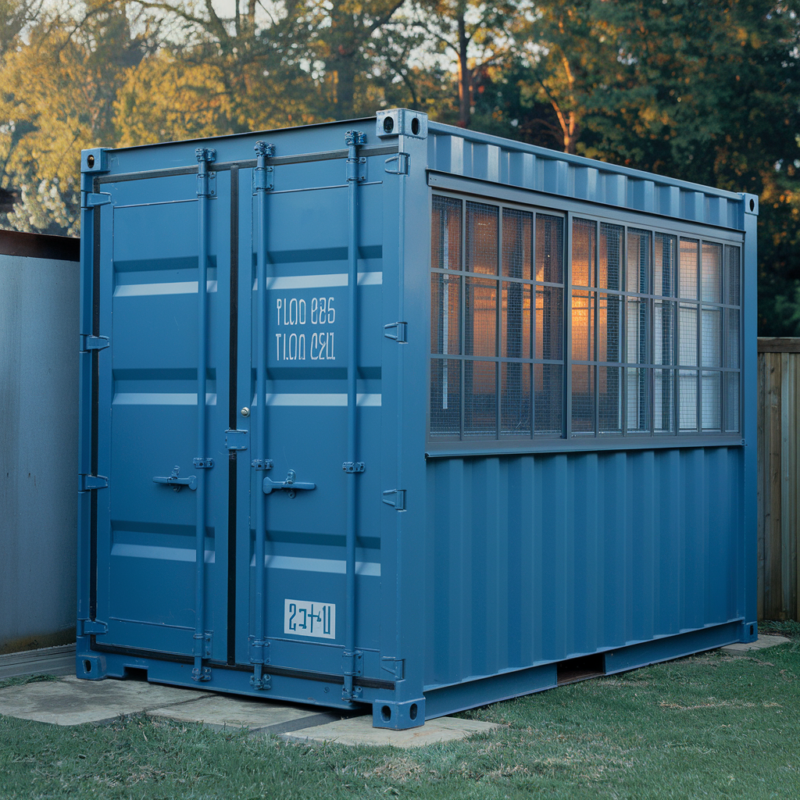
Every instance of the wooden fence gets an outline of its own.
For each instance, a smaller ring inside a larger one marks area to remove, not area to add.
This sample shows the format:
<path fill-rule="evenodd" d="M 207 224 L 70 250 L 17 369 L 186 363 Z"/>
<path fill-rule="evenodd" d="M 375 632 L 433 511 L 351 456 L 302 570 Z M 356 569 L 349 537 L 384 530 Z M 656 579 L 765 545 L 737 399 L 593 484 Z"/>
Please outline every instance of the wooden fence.
<path fill-rule="evenodd" d="M 791 619 L 800 620 L 800 592 L 798 588 L 800 549 L 798 542 L 800 535 L 800 441 L 800 338 L 758 338 L 758 618 L 778 620 Z"/>

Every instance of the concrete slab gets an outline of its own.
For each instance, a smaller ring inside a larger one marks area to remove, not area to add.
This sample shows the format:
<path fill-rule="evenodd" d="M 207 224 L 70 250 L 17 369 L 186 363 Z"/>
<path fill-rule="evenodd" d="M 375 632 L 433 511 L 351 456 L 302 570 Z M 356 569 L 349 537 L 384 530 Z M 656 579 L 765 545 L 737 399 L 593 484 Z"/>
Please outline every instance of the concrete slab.
<path fill-rule="evenodd" d="M 772 635 L 760 634 L 756 641 L 747 643 L 737 643 L 720 648 L 721 652 L 731 655 L 744 655 L 749 652 L 776 646 L 788 643 L 791 639 L 778 635 Z"/>
<path fill-rule="evenodd" d="M 282 739 L 293 742 L 322 743 L 335 743 L 353 746 L 358 745 L 384 746 L 388 745 L 400 748 L 414 748 L 437 743 L 462 740 L 479 733 L 488 733 L 503 728 L 500 724 L 449 717 L 444 717 L 428 721 L 422 727 L 401 731 L 373 728 L 371 714 L 335 722 L 309 729 L 303 729 L 281 735 Z"/>
<path fill-rule="evenodd" d="M 180 722 L 199 723 L 213 729 L 247 728 L 251 733 L 269 733 L 275 735 L 337 721 L 343 716 L 333 711 L 263 700 L 254 700 L 217 695 L 209 695 L 203 698 L 178 705 L 155 709 L 148 712 L 150 717 L 165 718 Z"/>
<path fill-rule="evenodd" d="M 110 722 L 120 715 L 138 714 L 153 709 L 177 704 L 203 697 L 205 692 L 177 688 L 142 682 L 108 679 L 100 681 L 84 681 L 71 676 L 59 681 L 33 683 L 21 686 L 15 686 L 0 690 L 0 714 L 18 718 L 67 726 L 89 723 L 97 724 Z"/>

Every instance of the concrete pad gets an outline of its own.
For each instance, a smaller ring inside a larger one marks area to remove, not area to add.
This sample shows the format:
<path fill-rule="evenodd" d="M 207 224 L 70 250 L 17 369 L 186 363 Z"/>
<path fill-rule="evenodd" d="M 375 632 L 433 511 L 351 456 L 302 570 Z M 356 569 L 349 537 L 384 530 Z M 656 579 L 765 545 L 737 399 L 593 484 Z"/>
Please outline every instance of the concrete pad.
<path fill-rule="evenodd" d="M 736 643 L 721 648 L 721 652 L 731 655 L 743 655 L 749 652 L 776 646 L 788 643 L 791 639 L 778 635 L 773 635 L 759 634 L 757 641 L 746 643 Z"/>
<path fill-rule="evenodd" d="M 18 718 L 66 726 L 88 723 L 100 724 L 112 721 L 120 715 L 131 715 L 204 697 L 205 692 L 177 688 L 142 682 L 107 679 L 100 681 L 88 681 L 68 677 L 60 681 L 32 683 L 0 690 L 0 714 Z"/>
<path fill-rule="evenodd" d="M 149 716 L 169 719 L 180 722 L 199 723 L 213 729 L 245 728 L 254 733 L 269 733 L 275 735 L 337 721 L 341 718 L 342 714 L 329 710 L 321 711 L 317 709 L 265 700 L 256 700 L 209 694 L 207 697 L 178 705 L 155 709 L 148 712 Z"/>
<path fill-rule="evenodd" d="M 335 743 L 353 746 L 358 745 L 384 746 L 388 745 L 400 748 L 414 748 L 437 743 L 463 740 L 475 734 L 491 732 L 504 727 L 498 724 L 450 717 L 444 717 L 428 721 L 421 727 L 403 731 L 396 731 L 372 727 L 372 715 L 365 715 L 335 722 L 317 727 L 295 731 L 281 736 L 285 740 L 292 742 L 325 743 Z"/>

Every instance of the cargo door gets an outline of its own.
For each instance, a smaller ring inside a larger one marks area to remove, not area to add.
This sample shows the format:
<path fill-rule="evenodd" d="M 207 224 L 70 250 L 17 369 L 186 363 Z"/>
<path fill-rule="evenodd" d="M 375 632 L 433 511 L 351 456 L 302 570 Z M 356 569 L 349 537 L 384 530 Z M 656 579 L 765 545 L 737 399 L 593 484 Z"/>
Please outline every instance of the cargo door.
<path fill-rule="evenodd" d="M 101 261 L 95 291 L 97 328 L 106 340 L 96 342 L 96 429 L 93 433 L 94 473 L 108 477 L 108 486 L 93 493 L 96 543 L 95 646 L 194 656 L 197 669 L 201 657 L 226 660 L 227 506 L 228 355 L 230 247 L 230 172 L 208 173 L 207 151 L 200 151 L 200 161 L 161 177 L 138 176 L 136 180 L 105 179 L 95 200 L 101 217 L 95 251 Z"/>
<path fill-rule="evenodd" d="M 345 674 L 379 677 L 380 669 L 381 350 L 384 333 L 381 306 L 382 278 L 382 158 L 359 164 L 361 178 L 353 187 L 352 164 L 341 157 L 284 159 L 278 153 L 254 170 L 242 170 L 244 183 L 251 185 L 249 227 L 243 228 L 252 258 L 240 277 L 238 387 L 241 409 L 239 423 L 251 431 L 250 469 L 239 474 L 237 603 L 243 610 L 237 635 L 237 662 L 254 668 L 253 685 L 264 690 L 299 672 L 333 677 L 346 684 Z"/>

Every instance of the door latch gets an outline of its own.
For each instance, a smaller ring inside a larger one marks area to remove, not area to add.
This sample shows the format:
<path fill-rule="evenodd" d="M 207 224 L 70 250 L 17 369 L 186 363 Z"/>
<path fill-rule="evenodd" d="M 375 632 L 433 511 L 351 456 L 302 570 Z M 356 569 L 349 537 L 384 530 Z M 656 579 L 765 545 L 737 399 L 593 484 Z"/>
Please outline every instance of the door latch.
<path fill-rule="evenodd" d="M 196 476 L 190 476 L 183 478 L 179 478 L 180 468 L 176 464 L 170 476 L 162 477 L 154 477 L 153 481 L 157 483 L 172 486 L 174 491 L 179 492 L 184 486 L 188 486 L 191 491 L 196 491 L 197 485 L 197 481 Z"/>
<path fill-rule="evenodd" d="M 315 483 L 303 482 L 296 482 L 296 474 L 294 470 L 289 470 L 286 480 L 281 482 L 273 481 L 269 477 L 265 477 L 263 481 L 263 490 L 266 495 L 270 494 L 276 490 L 287 490 L 289 498 L 294 498 L 297 490 L 313 490 L 317 487 Z"/>

